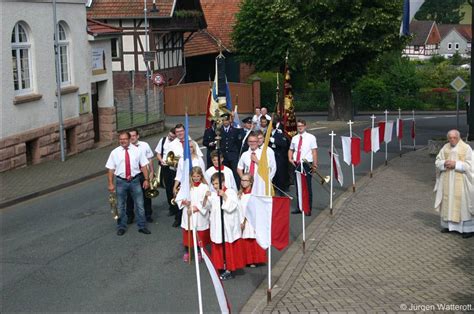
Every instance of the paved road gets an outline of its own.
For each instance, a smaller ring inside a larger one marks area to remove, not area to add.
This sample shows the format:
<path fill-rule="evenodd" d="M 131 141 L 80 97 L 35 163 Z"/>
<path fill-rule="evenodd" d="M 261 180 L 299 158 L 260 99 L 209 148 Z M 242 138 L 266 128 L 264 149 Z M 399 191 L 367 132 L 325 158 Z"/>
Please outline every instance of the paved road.
<path fill-rule="evenodd" d="M 137 233 L 135 227 L 131 227 L 125 237 L 117 238 L 108 208 L 105 176 L 101 177 L 4 209 L 0 211 L 1 235 L 1 312 L 26 311 L 41 311 L 45 312 L 62 311 L 97 311 L 192 312 L 197 308 L 194 268 L 181 262 L 180 231 L 170 227 L 172 219 L 166 216 L 163 194 L 154 202 L 156 223 L 150 226 L 153 235 L 147 236 Z M 235 279 L 224 284 L 234 309 L 240 309 L 258 285 L 266 278 L 266 268 L 242 270 Z M 423 146 L 430 137 L 445 136 L 446 130 L 455 126 L 455 118 L 451 117 L 420 119 L 418 123 L 417 143 Z M 315 123 L 313 132 L 319 137 L 321 171 L 326 173 L 329 165 L 327 150 L 329 143 L 327 124 L 322 121 Z M 203 275 L 204 308 L 206 312 L 213 312 L 219 309 L 208 277 Z M 328 195 L 318 184 L 314 184 L 315 194 L 315 215 L 306 221 L 308 225 L 328 204 Z M 301 233 L 301 217 L 292 216 L 290 236 L 293 242 Z M 356 171 L 356 179 L 367 175 L 369 162 L 368 155 L 363 154 L 363 161 Z M 393 143 L 389 148 L 389 158 L 398 157 L 397 144 Z M 378 152 L 374 162 L 376 166 L 383 165 L 384 155 Z M 281 256 L 282 252 L 275 252 L 273 256 L 275 263 Z M 360 136 L 365 125 L 361 124 L 355 130 Z M 346 181 L 350 176 L 350 168 L 344 167 Z M 346 131 L 338 131 L 336 126 L 336 134 L 341 135 Z M 337 187 L 338 196 L 344 189 Z M 307 117 L 307 121 L 313 121 L 312 117 Z M 366 116 L 357 120 L 368 120 Z M 411 149 L 409 144 L 403 151 Z"/>

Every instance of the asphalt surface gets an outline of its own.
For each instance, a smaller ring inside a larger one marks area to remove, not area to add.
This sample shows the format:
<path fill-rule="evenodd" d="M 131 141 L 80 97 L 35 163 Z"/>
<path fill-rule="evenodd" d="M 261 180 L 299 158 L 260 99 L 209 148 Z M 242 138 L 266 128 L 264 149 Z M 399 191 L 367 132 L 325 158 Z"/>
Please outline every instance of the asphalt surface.
<path fill-rule="evenodd" d="M 153 233 L 148 236 L 138 233 L 136 226 L 131 226 L 123 237 L 116 236 L 114 224 L 107 203 L 108 194 L 105 175 L 52 193 L 5 208 L 0 211 L 1 240 L 0 264 L 1 268 L 1 301 L 0 312 L 32 311 L 37 312 L 195 312 L 197 308 L 196 286 L 194 266 L 182 263 L 181 231 L 171 227 L 173 219 L 168 216 L 163 191 L 153 204 L 155 222 L 148 227 Z M 234 311 L 241 309 L 256 288 L 266 277 L 266 266 L 237 272 L 234 279 L 225 283 L 226 291 Z M 329 174 L 329 156 L 327 152 L 330 142 L 329 134 L 332 128 L 337 135 L 336 146 L 342 155 L 339 135 L 349 135 L 345 124 L 336 125 L 323 122 L 324 117 L 306 117 L 309 127 L 318 138 L 321 173 Z M 429 138 L 445 136 L 447 130 L 456 126 L 456 117 L 452 115 L 426 116 L 417 116 L 417 145 L 424 146 Z M 201 267 L 204 308 L 205 312 L 218 312 L 217 300 L 203 263 Z M 305 220 L 308 225 L 329 203 L 329 195 L 318 183 L 314 182 L 313 216 Z M 301 232 L 301 215 L 291 215 L 290 240 L 294 241 Z M 356 180 L 367 175 L 370 164 L 370 155 L 362 153 L 362 164 L 355 169 Z M 335 184 L 336 197 L 351 186 L 351 169 L 343 164 L 345 184 L 343 188 Z M 359 116 L 355 121 L 361 121 L 355 128 L 354 133 L 360 136 L 370 120 L 367 116 Z M 394 140 L 389 146 L 388 159 L 399 158 L 398 143 Z M 381 151 L 374 155 L 374 167 L 383 166 L 385 158 L 383 145 Z M 406 122 L 403 153 L 413 149 L 408 138 L 410 128 Z M 283 253 L 273 250 L 272 260 L 276 263 Z M 460 131 L 466 132 L 467 128 L 464 123 Z M 196 117 L 196 124 L 202 118 Z M 293 188 L 289 194 L 295 195 Z M 296 206 L 296 198 L 291 205 Z M 465 122 L 465 115 L 460 120 Z"/>

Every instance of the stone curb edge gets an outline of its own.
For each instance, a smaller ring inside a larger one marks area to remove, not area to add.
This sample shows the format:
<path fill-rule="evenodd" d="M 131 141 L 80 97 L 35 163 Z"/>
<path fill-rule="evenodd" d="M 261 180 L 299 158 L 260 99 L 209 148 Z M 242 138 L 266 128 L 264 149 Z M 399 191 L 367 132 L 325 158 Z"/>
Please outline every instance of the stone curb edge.
<path fill-rule="evenodd" d="M 360 190 L 364 190 L 371 180 L 368 172 L 367 175 L 360 179 L 355 194 L 351 186 L 336 199 L 333 209 L 333 213 L 332 217 L 329 212 L 329 206 L 323 209 L 321 213 L 306 227 L 306 254 L 303 255 L 301 246 L 302 240 L 302 234 L 294 241 L 276 264 L 272 268 L 272 281 L 274 284 L 272 288 L 272 300 L 270 304 L 276 305 L 286 294 L 297 278 L 297 274 L 301 273 L 312 252 L 316 249 L 319 243 L 335 222 L 338 216 L 342 214 L 344 210 L 344 205 L 354 197 Z M 267 282 L 265 279 L 257 288 L 247 302 L 240 311 L 242 313 L 261 313 L 267 305 Z M 378 174 L 385 171 L 388 168 L 382 164 L 378 168 L 373 171 L 373 176 L 378 176 Z M 318 232 L 318 241 L 311 243 L 314 239 Z M 428 149 L 424 147 L 416 150 L 418 151 Z M 409 151 L 405 155 L 415 152 Z M 287 272 L 284 270 L 293 270 Z"/>

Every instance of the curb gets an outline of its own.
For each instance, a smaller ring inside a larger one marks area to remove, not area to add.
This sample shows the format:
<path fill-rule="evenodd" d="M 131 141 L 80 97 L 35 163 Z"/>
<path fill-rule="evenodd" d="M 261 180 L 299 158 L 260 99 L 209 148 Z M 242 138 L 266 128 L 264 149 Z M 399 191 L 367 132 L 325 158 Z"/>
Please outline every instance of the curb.
<path fill-rule="evenodd" d="M 82 182 L 86 180 L 92 179 L 106 174 L 107 170 L 104 169 L 94 173 L 85 175 L 67 182 L 62 183 L 58 185 L 46 188 L 42 190 L 38 191 L 18 197 L 10 199 L 0 202 L 0 210 L 34 198 L 36 197 L 45 195 L 55 191 L 57 191 L 71 186 Z M 200 141 L 204 137 L 200 137 L 195 139 L 195 141 Z"/>
<path fill-rule="evenodd" d="M 302 253 L 301 245 L 302 241 L 302 234 L 294 241 L 276 264 L 272 268 L 272 281 L 274 284 L 272 288 L 272 301 L 267 305 L 267 281 L 265 280 L 259 285 L 247 302 L 240 311 L 242 313 L 262 313 L 265 307 L 269 305 L 276 305 L 286 294 L 293 285 L 298 276 L 303 271 L 304 266 L 311 255 L 317 248 L 320 242 L 330 230 L 335 222 L 338 216 L 344 212 L 344 205 L 357 195 L 360 190 L 364 190 L 371 180 L 368 172 L 367 175 L 361 178 L 357 187 L 356 192 L 352 192 L 352 187 L 347 187 L 349 188 L 336 198 L 333 209 L 334 215 L 330 215 L 329 206 L 323 209 L 319 215 L 306 227 L 306 254 Z M 388 167 L 382 164 L 373 171 L 374 178 L 386 170 Z M 427 147 L 423 147 L 416 150 L 418 151 L 427 149 Z M 413 153 L 412 150 L 403 155 Z"/>

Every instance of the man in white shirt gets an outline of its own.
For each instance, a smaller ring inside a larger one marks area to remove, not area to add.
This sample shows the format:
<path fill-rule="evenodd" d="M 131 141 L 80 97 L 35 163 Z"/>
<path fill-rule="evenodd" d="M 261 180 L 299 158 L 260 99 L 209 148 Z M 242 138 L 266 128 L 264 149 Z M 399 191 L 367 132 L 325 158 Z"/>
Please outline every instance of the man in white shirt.
<path fill-rule="evenodd" d="M 164 186 L 166 191 L 167 201 L 169 205 L 169 211 L 168 216 L 174 215 L 173 208 L 171 202 L 173 198 L 173 188 L 176 171 L 172 171 L 166 163 L 166 158 L 170 150 L 169 148 L 171 143 L 176 139 L 175 128 L 172 128 L 169 132 L 167 136 L 164 137 L 159 141 L 155 150 L 158 163 L 161 167 L 161 176 L 160 181 Z"/>
<path fill-rule="evenodd" d="M 140 151 L 136 146 L 130 144 L 130 134 L 127 132 L 120 132 L 119 139 L 120 146 L 114 149 L 110 154 L 106 164 L 108 171 L 108 190 L 112 193 L 116 192 L 117 198 L 117 207 L 120 216 L 118 224 L 117 235 L 121 236 L 126 232 L 127 226 L 127 220 L 126 205 L 128 194 L 131 195 L 134 201 L 134 206 L 136 210 L 137 224 L 140 233 L 147 234 L 151 233 L 146 227 L 146 223 L 144 211 L 143 196 L 143 189 L 149 189 L 149 179 L 147 166 L 149 162 L 147 158 Z M 143 184 L 140 184 L 140 175 L 142 172 L 144 177 Z M 115 178 L 115 186 L 114 183 L 114 176 Z"/>
<path fill-rule="evenodd" d="M 253 176 L 257 173 L 258 169 L 258 164 L 262 153 L 262 149 L 258 145 L 258 137 L 256 133 L 252 132 L 248 137 L 249 150 L 243 153 L 239 161 L 237 168 L 237 172 L 240 177 L 242 177 L 244 173 L 249 173 Z M 276 164 L 275 159 L 273 154 L 267 151 L 268 164 L 270 172 L 269 174 L 271 180 L 273 178 L 276 172 Z"/>
<path fill-rule="evenodd" d="M 300 118 L 297 122 L 297 128 L 298 134 L 293 137 L 291 141 L 290 148 L 288 152 L 288 158 L 291 164 L 299 171 L 304 170 L 306 174 L 306 178 L 309 195 L 310 210 L 312 206 L 312 196 L 311 175 L 310 173 L 312 169 L 317 169 L 318 165 L 317 144 L 316 136 L 306 132 L 306 121 Z M 297 209 L 291 212 L 294 214 L 301 214 L 300 210 Z M 311 216 L 311 209 L 307 215 Z"/>
<path fill-rule="evenodd" d="M 139 141 L 140 136 L 137 129 L 132 129 L 134 130 L 129 131 L 131 144 L 135 146 L 139 149 L 141 153 L 145 155 L 149 162 L 148 166 L 149 178 L 152 179 L 154 174 L 153 159 L 154 155 L 149 144 L 143 141 Z M 144 208 L 145 212 L 145 218 L 148 223 L 153 223 L 152 212 L 152 199 L 145 196 L 145 189 L 143 189 Z M 130 194 L 127 201 L 127 218 L 128 216 L 127 224 L 132 224 L 134 219 L 134 203 L 133 199 Z M 140 183 L 143 184 L 144 179 L 143 172 L 138 176 L 140 176 Z"/>

